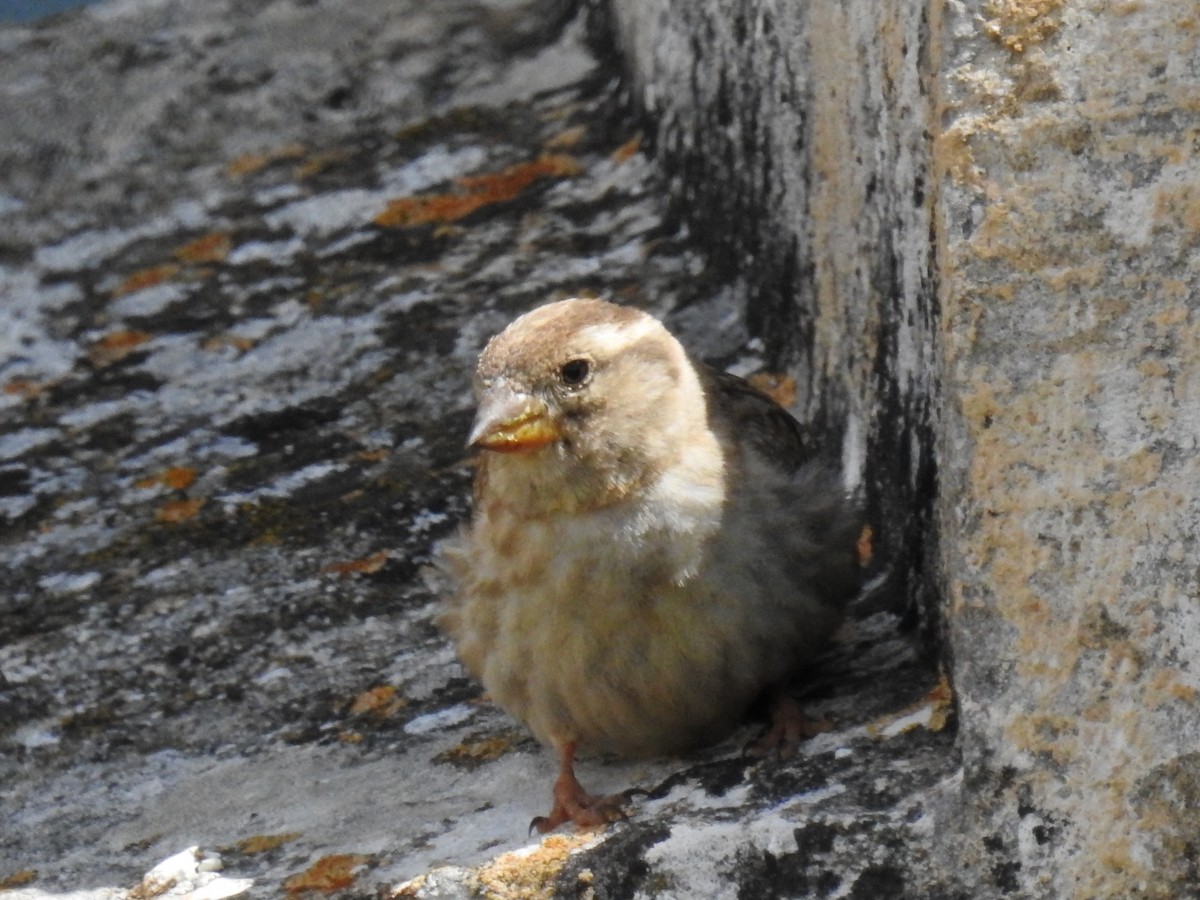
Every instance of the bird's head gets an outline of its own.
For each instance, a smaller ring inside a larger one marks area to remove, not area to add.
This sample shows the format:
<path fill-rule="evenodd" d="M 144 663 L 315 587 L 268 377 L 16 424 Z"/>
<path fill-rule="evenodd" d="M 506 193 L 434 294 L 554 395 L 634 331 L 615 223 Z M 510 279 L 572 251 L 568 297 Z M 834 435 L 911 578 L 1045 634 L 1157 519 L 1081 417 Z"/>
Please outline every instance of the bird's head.
<path fill-rule="evenodd" d="M 501 474 L 510 485 L 506 490 L 526 493 L 525 503 L 542 509 L 552 504 L 572 508 L 607 505 L 635 490 L 676 461 L 689 432 L 706 427 L 704 396 L 695 370 L 682 347 L 656 319 L 638 310 L 598 300 L 574 299 L 549 304 L 522 316 L 489 342 L 479 361 L 475 380 L 479 409 L 468 441 L 471 447 L 488 452 L 489 479 Z"/>

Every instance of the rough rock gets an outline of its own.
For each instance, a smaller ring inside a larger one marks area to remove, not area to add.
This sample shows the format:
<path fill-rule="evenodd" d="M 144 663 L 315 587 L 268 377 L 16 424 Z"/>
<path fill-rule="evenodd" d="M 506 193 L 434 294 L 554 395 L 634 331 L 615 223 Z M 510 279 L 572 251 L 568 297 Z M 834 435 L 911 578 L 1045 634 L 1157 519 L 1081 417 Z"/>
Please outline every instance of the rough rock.
<path fill-rule="evenodd" d="M 878 502 L 883 539 L 948 670 L 959 709 L 962 780 L 936 818 L 943 837 L 928 864 L 975 897 L 1192 896 L 1196 891 L 1200 627 L 1195 553 L 1200 525 L 1197 463 L 1197 240 L 1200 23 L 1194 2 L 940 2 L 779 4 L 768 0 L 614 0 L 617 30 L 642 103 L 653 112 L 668 177 L 694 207 L 696 230 L 758 285 L 756 311 L 789 357 L 814 409 L 848 409 L 865 423 L 865 480 Z M 724 216 L 741 227 L 703 228 Z"/>
<path fill-rule="evenodd" d="M 881 555 L 892 561 L 897 588 L 933 643 L 937 627 L 934 518 L 938 324 L 930 183 L 931 81 L 929 10 L 919 2 L 781 3 L 734 0 L 682 4 L 661 0 L 613 0 L 614 29 L 629 68 L 636 97 L 654 120 L 659 154 L 685 216 L 716 262 L 747 282 L 750 328 L 765 339 L 769 357 L 782 359 L 799 382 L 797 405 L 802 417 L 844 442 L 846 465 L 862 479 L 871 506 Z"/>
<path fill-rule="evenodd" d="M 962 853 L 1001 891 L 1029 897 L 1097 896 L 1181 897 L 1197 891 L 1200 714 L 1200 587 L 1194 555 L 1200 533 L 1200 390 L 1193 374 L 1199 361 L 1200 107 L 1200 23 L 1194 3 L 992 3 L 947 7 L 940 131 L 936 138 L 944 347 L 942 498 L 944 583 L 962 725 L 968 822 Z"/>
<path fill-rule="evenodd" d="M 740 752 L 755 724 L 701 755 L 642 763 L 586 759 L 581 774 L 595 790 L 641 787 L 629 820 L 598 835 L 529 839 L 527 823 L 546 806 L 553 761 L 469 683 L 434 624 L 439 584 L 428 566 L 435 543 L 465 517 L 469 471 L 463 459 L 472 361 L 487 337 L 519 312 L 548 299 L 590 290 L 661 314 L 699 356 L 744 373 L 779 370 L 805 341 L 762 333 L 751 280 L 708 258 L 671 203 L 668 180 L 638 140 L 643 121 L 625 104 L 617 61 L 590 39 L 600 26 L 569 2 L 363 0 L 352 5 L 281 0 L 109 0 L 58 21 L 0 29 L 0 390 L 0 536 L 6 579 L 0 599 L 0 883 L 12 898 L 276 895 L 405 896 L 940 896 L 928 875 L 936 808 L 952 800 L 959 770 L 946 690 L 893 609 L 913 591 L 885 581 L 860 604 L 824 666 L 807 681 L 810 708 L 832 724 L 794 760 L 753 762 Z M 827 422 L 867 415 L 849 380 Z M 850 461 L 867 442 L 859 425 L 847 430 Z M 813 388 L 802 387 L 798 410 L 813 412 Z"/>

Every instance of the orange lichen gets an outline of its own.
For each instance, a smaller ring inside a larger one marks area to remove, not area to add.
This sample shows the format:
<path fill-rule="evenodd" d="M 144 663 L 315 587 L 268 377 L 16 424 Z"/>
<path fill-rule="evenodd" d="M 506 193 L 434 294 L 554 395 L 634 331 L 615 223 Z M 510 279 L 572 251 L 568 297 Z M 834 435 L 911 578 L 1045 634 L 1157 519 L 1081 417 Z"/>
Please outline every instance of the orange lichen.
<path fill-rule="evenodd" d="M 160 477 L 164 485 L 174 490 L 184 490 L 194 482 L 197 476 L 196 470 L 185 466 L 179 466 L 165 470 Z"/>
<path fill-rule="evenodd" d="M 611 153 L 612 162 L 622 163 L 630 159 L 640 151 L 643 135 L 639 132 Z"/>
<path fill-rule="evenodd" d="M 336 854 L 321 858 L 303 872 L 289 877 L 282 884 L 283 890 L 289 894 L 294 895 L 309 891 L 329 893 L 351 887 L 356 880 L 362 867 L 371 860 L 369 856 L 358 854 Z"/>
<path fill-rule="evenodd" d="M 37 879 L 38 875 L 37 870 L 29 869 L 23 869 L 6 876 L 0 877 L 0 891 L 5 890 L 10 890 L 30 884 Z"/>
<path fill-rule="evenodd" d="M 498 758 L 511 750 L 520 738 L 517 732 L 506 732 L 501 734 L 479 739 L 467 739 L 435 756 L 433 761 L 471 768 Z"/>
<path fill-rule="evenodd" d="M 434 223 L 449 223 L 457 221 L 486 206 L 513 200 L 539 179 L 568 177 L 580 174 L 582 165 L 572 157 L 560 154 L 546 154 L 533 161 L 511 166 L 497 172 L 459 178 L 456 183 L 463 189 L 463 193 L 403 197 L 390 201 L 384 211 L 375 217 L 374 223 L 382 227 L 402 228 Z"/>
<path fill-rule="evenodd" d="M 230 235 L 224 232 L 213 232 L 202 236 L 176 249 L 172 255 L 177 259 L 186 263 L 210 263 L 224 261 L 232 248 L 232 243 Z"/>
<path fill-rule="evenodd" d="M 321 572 L 327 574 L 338 574 L 344 577 L 354 574 L 369 574 L 379 571 L 387 563 L 389 556 L 388 551 L 380 551 L 365 558 L 342 562 L 333 563 L 322 567 Z"/>
<path fill-rule="evenodd" d="M 226 174 L 231 177 L 240 177 L 252 174 L 276 162 L 300 158 L 307 153 L 307 149 L 303 144 L 289 144 L 276 150 L 259 153 L 244 154 L 233 159 L 226 165 Z"/>
<path fill-rule="evenodd" d="M 873 528 L 868 524 L 864 525 L 857 540 L 855 549 L 856 559 L 859 565 L 863 567 L 869 566 L 873 559 Z"/>
<path fill-rule="evenodd" d="M 32 399 L 40 395 L 44 391 L 44 386 L 32 381 L 25 379 L 15 379 L 4 384 L 2 390 L 4 394 L 11 396 L 18 396 L 24 399 Z"/>
<path fill-rule="evenodd" d="M 315 154 L 303 162 L 297 165 L 293 171 L 293 177 L 297 180 L 304 180 L 320 173 L 330 166 L 349 157 L 348 151 L 342 150 L 333 150 Z"/>
<path fill-rule="evenodd" d="M 397 697 L 397 688 L 391 685 L 381 685 L 363 692 L 356 696 L 349 707 L 349 714 L 354 715 L 370 715 L 377 718 L 387 718 L 408 705 L 408 700 L 403 697 Z"/>
<path fill-rule="evenodd" d="M 89 358 L 95 366 L 102 368 L 120 361 L 130 355 L 137 348 L 151 339 L 151 335 L 142 331 L 132 330 L 123 330 L 108 333 L 100 338 L 88 351 Z"/>
<path fill-rule="evenodd" d="M 287 832 L 271 835 L 255 835 L 238 841 L 234 850 L 244 855 L 253 855 L 268 852 L 297 839 L 301 836 L 299 832 Z"/>
<path fill-rule="evenodd" d="M 135 487 L 142 489 L 152 488 L 162 485 L 174 490 L 184 490 L 194 482 L 197 476 L 196 470 L 189 467 L 181 466 L 167 469 L 161 472 L 135 482 Z"/>
<path fill-rule="evenodd" d="M 796 379 L 785 374 L 762 372 L 749 376 L 748 380 L 752 386 L 772 399 L 781 406 L 788 408 L 795 402 L 798 386 Z"/>
<path fill-rule="evenodd" d="M 191 498 L 171 501 L 163 505 L 156 513 L 156 519 L 160 522 L 172 524 L 176 524 L 188 521 L 196 516 L 205 503 L 205 498 Z"/>
<path fill-rule="evenodd" d="M 180 272 L 180 265 L 176 263 L 165 263 L 136 271 L 124 279 L 113 291 L 114 296 L 119 297 L 155 286 L 171 279 Z"/>

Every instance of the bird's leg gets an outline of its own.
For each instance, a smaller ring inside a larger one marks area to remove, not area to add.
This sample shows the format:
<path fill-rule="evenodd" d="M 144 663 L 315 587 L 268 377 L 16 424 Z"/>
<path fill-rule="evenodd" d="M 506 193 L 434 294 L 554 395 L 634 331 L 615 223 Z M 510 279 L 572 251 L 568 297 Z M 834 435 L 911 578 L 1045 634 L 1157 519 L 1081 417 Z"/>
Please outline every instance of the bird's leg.
<path fill-rule="evenodd" d="M 560 768 L 552 792 L 553 804 L 549 815 L 536 817 L 531 823 L 531 828 L 544 834 L 569 821 L 581 828 L 595 827 L 624 818 L 625 814 L 620 806 L 621 795 L 595 796 L 587 793 L 575 777 L 573 767 L 576 745 L 573 740 L 559 747 Z"/>
<path fill-rule="evenodd" d="M 803 741 L 820 733 L 831 730 L 832 726 L 827 720 L 809 718 L 799 702 L 787 694 L 780 688 L 773 688 L 770 697 L 770 724 L 764 734 L 749 744 L 746 751 L 749 755 L 762 758 L 773 755 L 783 759 L 793 756 Z"/>

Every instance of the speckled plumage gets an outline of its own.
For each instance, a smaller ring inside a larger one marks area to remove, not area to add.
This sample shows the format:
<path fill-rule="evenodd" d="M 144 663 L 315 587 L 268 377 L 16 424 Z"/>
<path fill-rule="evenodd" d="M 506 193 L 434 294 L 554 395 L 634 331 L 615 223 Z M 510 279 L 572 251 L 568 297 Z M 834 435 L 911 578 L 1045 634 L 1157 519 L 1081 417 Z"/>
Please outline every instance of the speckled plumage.
<path fill-rule="evenodd" d="M 727 733 L 761 692 L 813 658 L 840 621 L 843 605 L 860 583 L 854 548 L 859 519 L 835 472 L 805 457 L 800 428 L 784 410 L 741 380 L 694 363 L 661 324 L 645 313 L 595 300 L 567 300 L 522 316 L 489 343 L 479 362 L 476 385 L 482 406 L 473 437 L 486 451 L 478 464 L 473 522 L 446 551 L 459 582 L 443 619 L 465 665 L 498 703 L 553 748 L 581 746 L 638 756 L 667 754 L 717 740 Z M 565 384 L 567 364 L 585 360 L 586 384 Z M 486 437 L 502 430 L 509 444 Z"/>

